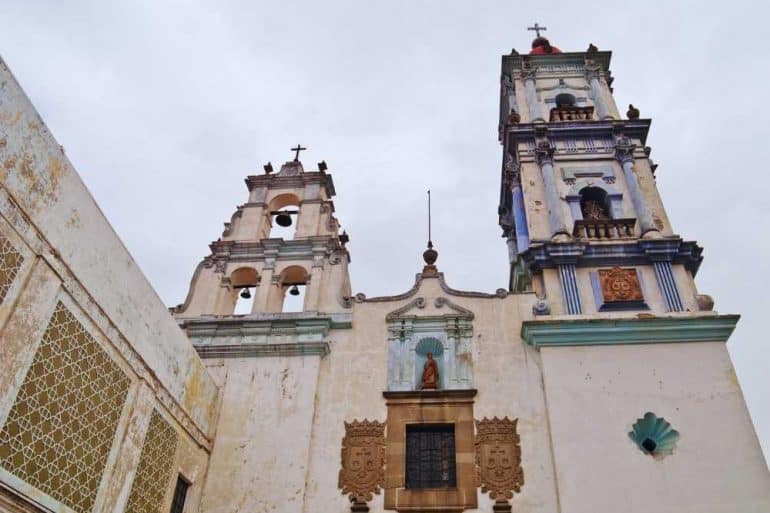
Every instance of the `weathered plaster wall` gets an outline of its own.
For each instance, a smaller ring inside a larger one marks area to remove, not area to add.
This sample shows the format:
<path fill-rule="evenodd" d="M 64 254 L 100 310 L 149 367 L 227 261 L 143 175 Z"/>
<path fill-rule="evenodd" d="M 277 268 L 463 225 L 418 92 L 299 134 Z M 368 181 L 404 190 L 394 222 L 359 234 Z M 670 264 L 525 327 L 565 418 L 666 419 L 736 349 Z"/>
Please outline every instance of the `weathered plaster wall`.
<path fill-rule="evenodd" d="M 329 330 L 330 353 L 324 357 L 309 356 L 214 359 L 207 360 L 224 383 L 224 399 L 202 509 L 204 513 L 240 511 L 264 512 L 279 509 L 298 511 L 349 511 L 349 500 L 337 489 L 344 421 L 367 419 L 385 421 L 387 411 L 382 393 L 387 388 L 388 339 L 386 315 L 419 297 L 425 298 L 425 306 L 410 313 L 420 316 L 444 315 L 449 307 L 437 308 L 433 299 L 443 297 L 474 313 L 472 353 L 477 394 L 474 409 L 476 419 L 492 416 L 518 418 L 526 485 L 513 501 L 516 512 L 552 512 L 557 510 L 556 487 L 552 465 L 539 353 L 522 342 L 517 332 L 521 320 L 531 318 L 532 294 L 485 298 L 456 296 L 441 289 L 437 278 L 426 278 L 412 297 L 394 301 L 354 303 L 352 329 Z M 469 511 L 490 511 L 491 501 L 479 492 L 479 509 Z M 369 503 L 373 512 L 383 511 L 382 494 Z M 230 337 L 220 343 L 233 343 Z"/>
<path fill-rule="evenodd" d="M 103 433 L 110 446 L 105 465 L 95 475 L 99 478 L 93 511 L 122 512 L 131 491 L 139 458 L 148 433 L 148 420 L 153 411 L 159 411 L 179 440 L 173 461 L 166 461 L 168 482 L 162 484 L 166 506 L 178 472 L 192 482 L 187 507 L 197 508 L 215 424 L 218 390 L 186 336 L 182 333 L 109 224 L 73 168 L 4 63 L 0 59 L 0 233 L 23 258 L 0 305 L 0 427 L 5 424 L 29 374 L 35 376 L 30 367 L 57 304 L 64 307 L 114 365 L 129 379 L 124 403 L 119 404 L 116 430 Z M 73 510 L 0 465 L 0 487 L 5 501 L 37 503 L 53 511 L 68 513 Z M 58 395 L 75 385 L 59 383 L 46 396 L 55 406 Z M 57 412 L 69 407 L 62 404 L 40 414 L 52 416 L 46 421 L 56 427 Z M 80 452 L 67 453 L 66 445 L 55 449 L 80 467 Z M 52 374 L 64 363 L 51 356 Z M 85 381 L 89 372 L 100 372 L 97 367 L 83 371 Z M 28 458 L 36 449 L 31 446 L 26 449 Z M 75 336 L 60 331 L 58 337 Z"/>
<path fill-rule="evenodd" d="M 0 138 L 0 177 L 5 191 L 20 208 L 36 231 L 56 252 L 56 256 L 73 274 L 77 280 L 163 384 L 202 429 L 208 433 L 211 426 L 211 409 L 216 390 L 191 346 L 102 213 L 71 164 L 4 63 L 0 59 L 0 124 L 4 128 Z"/>
<path fill-rule="evenodd" d="M 303 503 L 315 404 L 316 388 L 318 379 L 320 355 L 225 359 L 213 364 L 221 367 L 219 374 L 226 374 L 221 415 L 202 503 L 202 511 L 211 513 L 293 511 L 300 511 Z"/>
<path fill-rule="evenodd" d="M 770 477 L 725 346 L 719 342 L 648 345 L 644 346 L 572 347 L 541 348 L 548 409 L 562 511 L 573 513 L 604 511 L 643 512 L 770 512 Z M 635 421 L 649 411 L 666 418 L 681 435 L 672 455 L 656 460 L 639 450 L 627 435 Z"/>

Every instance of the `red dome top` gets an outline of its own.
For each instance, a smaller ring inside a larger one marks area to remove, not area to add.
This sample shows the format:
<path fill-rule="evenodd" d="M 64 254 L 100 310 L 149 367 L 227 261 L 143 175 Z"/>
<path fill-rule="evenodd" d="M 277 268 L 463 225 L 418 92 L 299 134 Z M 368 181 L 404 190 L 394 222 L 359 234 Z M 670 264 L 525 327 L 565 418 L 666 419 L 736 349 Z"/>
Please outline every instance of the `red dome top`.
<path fill-rule="evenodd" d="M 547 38 L 543 37 L 538 37 L 533 40 L 532 45 L 532 50 L 528 53 L 531 55 L 538 55 L 557 54 L 562 53 L 560 49 L 556 47 L 551 45 Z"/>

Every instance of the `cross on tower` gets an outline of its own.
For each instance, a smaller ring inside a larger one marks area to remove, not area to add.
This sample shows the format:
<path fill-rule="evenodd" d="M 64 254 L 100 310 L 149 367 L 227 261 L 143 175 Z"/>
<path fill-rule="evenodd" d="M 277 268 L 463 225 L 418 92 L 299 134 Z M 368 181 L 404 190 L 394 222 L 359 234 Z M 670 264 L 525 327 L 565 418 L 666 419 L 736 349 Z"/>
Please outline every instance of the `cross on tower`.
<path fill-rule="evenodd" d="M 299 152 L 307 149 L 306 147 L 302 147 L 299 143 L 295 148 L 291 148 L 291 150 L 296 152 L 296 154 L 294 160 L 295 162 L 299 160 Z"/>
<path fill-rule="evenodd" d="M 539 26 L 537 22 L 536 22 L 533 27 L 528 27 L 527 30 L 530 31 L 535 31 L 536 33 L 536 37 L 540 37 L 540 33 L 541 29 L 543 31 L 547 30 L 547 28 L 542 26 Z"/>

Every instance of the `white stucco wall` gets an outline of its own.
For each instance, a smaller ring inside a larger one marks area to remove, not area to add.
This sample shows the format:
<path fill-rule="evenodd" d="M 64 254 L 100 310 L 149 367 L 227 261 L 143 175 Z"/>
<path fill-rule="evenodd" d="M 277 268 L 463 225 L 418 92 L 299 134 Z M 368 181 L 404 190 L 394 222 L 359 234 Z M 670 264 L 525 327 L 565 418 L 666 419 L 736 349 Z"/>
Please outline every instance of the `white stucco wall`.
<path fill-rule="evenodd" d="M 770 512 L 770 478 L 728 354 L 722 342 L 626 346 L 546 347 L 541 349 L 546 393 L 562 512 L 585 513 L 622 511 L 628 513 L 656 511 L 661 513 L 690 511 L 699 513 Z M 634 423 L 648 411 L 665 418 L 681 434 L 673 454 L 656 460 L 640 451 L 628 435 Z"/>

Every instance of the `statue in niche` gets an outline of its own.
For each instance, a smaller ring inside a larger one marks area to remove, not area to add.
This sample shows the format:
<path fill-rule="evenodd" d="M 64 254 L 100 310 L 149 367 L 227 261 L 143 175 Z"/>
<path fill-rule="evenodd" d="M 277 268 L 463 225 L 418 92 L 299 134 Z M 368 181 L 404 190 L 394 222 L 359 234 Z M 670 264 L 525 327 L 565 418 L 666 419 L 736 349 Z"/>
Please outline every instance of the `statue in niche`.
<path fill-rule="evenodd" d="M 430 351 L 427 355 L 427 360 L 424 366 L 422 377 L 422 382 L 421 387 L 423 390 L 428 389 L 437 389 L 438 385 L 439 375 L 437 362 L 433 359 L 433 355 Z"/>

